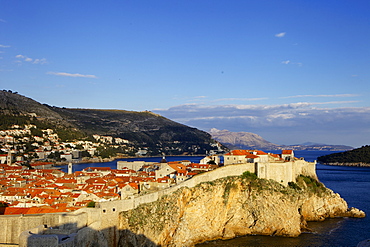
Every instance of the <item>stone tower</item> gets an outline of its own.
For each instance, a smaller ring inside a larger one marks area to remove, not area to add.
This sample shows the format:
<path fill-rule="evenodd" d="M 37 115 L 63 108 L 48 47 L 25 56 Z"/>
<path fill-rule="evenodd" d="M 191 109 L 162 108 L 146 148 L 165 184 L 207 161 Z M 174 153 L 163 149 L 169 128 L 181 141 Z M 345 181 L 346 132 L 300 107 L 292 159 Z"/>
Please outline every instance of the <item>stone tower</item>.
<path fill-rule="evenodd" d="M 10 149 L 8 152 L 7 161 L 7 165 L 10 166 L 11 166 L 12 162 L 12 155 Z"/>
<path fill-rule="evenodd" d="M 72 174 L 73 172 L 73 167 L 72 163 L 69 163 L 68 166 L 68 174 Z"/>

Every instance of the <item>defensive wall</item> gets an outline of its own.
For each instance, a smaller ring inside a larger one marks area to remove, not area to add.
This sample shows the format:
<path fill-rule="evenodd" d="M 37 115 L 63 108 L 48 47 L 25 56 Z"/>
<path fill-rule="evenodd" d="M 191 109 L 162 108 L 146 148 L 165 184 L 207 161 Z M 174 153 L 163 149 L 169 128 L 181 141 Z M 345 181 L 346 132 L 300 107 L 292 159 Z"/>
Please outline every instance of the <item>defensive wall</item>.
<path fill-rule="evenodd" d="M 229 176 L 238 176 L 247 171 L 256 173 L 259 178 L 273 179 L 285 185 L 291 181 L 296 182 L 295 178 L 301 174 L 317 178 L 316 173 L 316 162 L 307 162 L 303 160 L 294 160 L 296 161 L 269 163 L 247 163 L 230 165 L 224 166 L 214 170 L 200 174 L 175 186 L 159 191 L 137 196 L 130 199 L 102 202 L 97 203 L 95 208 L 83 208 L 70 213 L 61 213 L 33 215 L 0 216 L 0 224 L 4 226 L 3 231 L 0 231 L 0 243 L 13 244 L 18 244 L 20 234 L 24 231 L 41 226 L 56 227 L 75 229 L 75 232 L 84 227 L 89 226 L 92 230 L 101 231 L 105 239 L 110 241 L 109 246 L 115 246 L 118 240 L 119 213 L 125 211 L 133 209 L 142 204 L 153 202 L 183 187 L 187 187 L 191 188 L 200 183 L 210 181 Z M 26 234 L 21 238 L 29 238 L 30 236 Z"/>
<path fill-rule="evenodd" d="M 192 178 L 172 187 L 148 194 L 140 195 L 130 199 L 102 202 L 96 203 L 100 213 L 101 219 L 105 219 L 106 223 L 102 221 L 102 228 L 106 227 L 106 224 L 110 225 L 114 219 L 108 219 L 112 217 L 118 219 L 114 216 L 118 216 L 119 212 L 133 209 L 142 204 L 153 202 L 165 195 L 167 195 L 183 187 L 194 187 L 200 183 L 210 181 L 229 176 L 238 176 L 247 171 L 254 173 L 256 173 L 259 178 L 273 179 L 285 185 L 289 182 L 295 182 L 297 176 L 302 175 L 310 176 L 317 179 L 316 172 L 316 163 L 312 162 L 307 162 L 302 160 L 291 162 L 269 163 L 247 163 L 224 166 L 214 170 L 196 175 Z"/>
<path fill-rule="evenodd" d="M 84 210 L 78 210 L 73 212 L 67 213 L 34 214 L 28 215 L 0 215 L 0 225 L 2 226 L 2 230 L 0 232 L 0 247 L 3 244 L 19 244 L 19 240 L 20 234 L 24 231 L 35 228 L 41 226 L 47 226 L 53 228 L 57 228 L 61 231 L 66 231 L 70 232 L 77 229 L 85 227 L 89 224 L 88 220 L 89 216 Z"/>
<path fill-rule="evenodd" d="M 131 199 L 105 202 L 101 202 L 96 205 L 99 210 L 101 222 L 100 229 L 110 229 L 110 232 L 104 232 L 107 239 L 113 240 L 118 234 L 118 229 L 111 227 L 119 225 L 119 212 L 130 210 L 135 208 L 142 204 L 153 202 L 161 198 L 162 196 L 170 194 L 182 187 L 194 187 L 200 183 L 210 181 L 229 176 L 238 176 L 247 171 L 254 173 L 256 173 L 259 178 L 273 179 L 281 183 L 286 186 L 290 182 L 296 182 L 296 177 L 300 175 L 310 176 L 317 179 L 316 170 L 316 162 L 307 162 L 303 160 L 294 160 L 296 161 L 269 163 L 247 163 L 230 165 L 224 166 L 208 172 L 196 175 L 196 176 L 177 185 L 166 189 L 148 194 L 138 196 Z M 115 246 L 113 242 L 111 246 Z M 113 241 L 116 243 L 117 239 Z"/>

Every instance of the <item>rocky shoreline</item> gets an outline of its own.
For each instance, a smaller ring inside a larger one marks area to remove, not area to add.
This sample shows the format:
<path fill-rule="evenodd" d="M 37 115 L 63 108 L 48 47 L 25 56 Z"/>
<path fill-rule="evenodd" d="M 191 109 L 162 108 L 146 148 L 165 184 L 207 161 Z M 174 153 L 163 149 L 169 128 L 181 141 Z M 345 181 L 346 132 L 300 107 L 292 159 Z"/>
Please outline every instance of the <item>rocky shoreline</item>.
<path fill-rule="evenodd" d="M 119 228 L 121 232 L 119 239 L 119 246 L 191 246 L 206 241 L 218 239 L 229 239 L 245 235 L 271 235 L 291 237 L 296 237 L 307 230 L 307 221 L 322 221 L 327 218 L 342 217 L 366 217 L 364 212 L 354 208 L 349 209 L 347 203 L 340 196 L 315 180 L 307 178 L 302 178 L 287 188 L 272 180 L 235 177 L 228 177 L 209 182 L 202 183 L 193 188 L 183 188 L 155 202 L 142 205 L 135 209 L 121 212 Z"/>
<path fill-rule="evenodd" d="M 337 162 L 333 163 L 321 163 L 325 165 L 336 166 L 347 166 L 362 167 L 370 167 L 370 163 L 357 162 L 353 163 L 342 163 Z"/>

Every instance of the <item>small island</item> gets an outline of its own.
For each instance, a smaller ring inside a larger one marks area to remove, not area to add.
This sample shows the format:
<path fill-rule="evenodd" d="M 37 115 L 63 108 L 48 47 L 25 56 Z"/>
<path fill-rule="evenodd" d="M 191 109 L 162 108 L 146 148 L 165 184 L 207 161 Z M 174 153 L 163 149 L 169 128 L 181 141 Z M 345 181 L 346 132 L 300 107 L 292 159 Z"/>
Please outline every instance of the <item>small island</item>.
<path fill-rule="evenodd" d="M 318 157 L 317 160 L 320 163 L 326 165 L 330 165 L 351 166 L 357 166 L 370 167 L 370 146 L 366 145 L 359 148 L 343 152 L 330 154 L 328 155 Z"/>

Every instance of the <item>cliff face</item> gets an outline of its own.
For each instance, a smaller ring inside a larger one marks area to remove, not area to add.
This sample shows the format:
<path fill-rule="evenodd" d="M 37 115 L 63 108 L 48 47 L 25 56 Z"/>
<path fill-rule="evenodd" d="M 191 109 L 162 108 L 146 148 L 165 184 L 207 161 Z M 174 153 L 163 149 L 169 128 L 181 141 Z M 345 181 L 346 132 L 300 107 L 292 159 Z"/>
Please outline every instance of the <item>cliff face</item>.
<path fill-rule="evenodd" d="M 120 228 L 119 246 L 192 246 L 197 243 L 220 238 L 227 239 L 242 235 L 254 234 L 263 235 L 274 235 L 294 237 L 299 235 L 306 227 L 306 220 L 323 220 L 328 217 L 345 216 L 364 217 L 364 212 L 356 210 L 348 210 L 347 203 L 337 194 L 326 188 L 315 180 L 302 177 L 298 179 L 297 184 L 285 187 L 271 180 L 257 179 L 252 176 L 230 177 L 211 182 L 203 183 L 193 188 L 183 188 L 172 194 L 152 203 L 142 205 L 133 210 L 125 211 L 120 214 Z"/>

